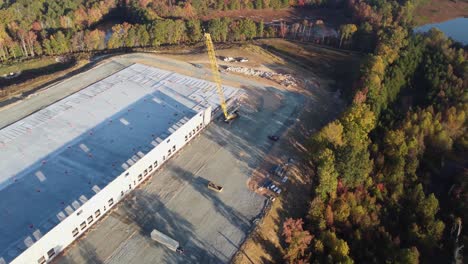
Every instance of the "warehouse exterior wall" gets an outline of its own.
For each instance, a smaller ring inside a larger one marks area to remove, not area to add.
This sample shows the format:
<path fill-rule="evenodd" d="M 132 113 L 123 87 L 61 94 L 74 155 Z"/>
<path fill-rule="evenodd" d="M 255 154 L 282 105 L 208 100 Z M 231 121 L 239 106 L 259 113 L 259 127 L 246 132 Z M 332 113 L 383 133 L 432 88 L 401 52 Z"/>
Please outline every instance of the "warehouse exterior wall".
<path fill-rule="evenodd" d="M 209 108 L 197 114 L 171 134 L 148 153 L 136 162 L 114 180 L 97 193 L 84 204 L 18 256 L 11 263 L 17 264 L 32 263 L 46 263 L 50 261 L 55 257 L 100 219 L 128 194 L 143 181 L 148 178 L 150 174 L 156 170 L 186 144 L 206 126 L 209 124 L 212 118 L 211 113 L 211 106 Z"/>

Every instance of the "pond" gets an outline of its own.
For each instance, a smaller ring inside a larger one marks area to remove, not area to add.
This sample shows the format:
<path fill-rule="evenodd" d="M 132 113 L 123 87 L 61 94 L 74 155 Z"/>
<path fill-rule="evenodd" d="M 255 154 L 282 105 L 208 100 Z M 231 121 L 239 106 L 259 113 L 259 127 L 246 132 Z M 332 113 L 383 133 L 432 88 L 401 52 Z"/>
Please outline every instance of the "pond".
<path fill-rule="evenodd" d="M 446 35 L 451 38 L 466 45 L 468 44 L 468 18 L 462 17 L 439 23 L 428 24 L 415 28 L 414 32 L 427 32 L 432 28 L 436 28 L 442 31 Z"/>

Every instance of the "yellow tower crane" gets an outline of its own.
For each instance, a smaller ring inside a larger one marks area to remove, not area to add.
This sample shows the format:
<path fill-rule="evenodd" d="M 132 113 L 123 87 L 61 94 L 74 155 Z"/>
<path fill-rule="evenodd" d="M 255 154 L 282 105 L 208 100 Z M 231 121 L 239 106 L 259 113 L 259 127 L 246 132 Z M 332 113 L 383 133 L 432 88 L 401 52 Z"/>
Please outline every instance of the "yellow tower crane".
<path fill-rule="evenodd" d="M 215 53 L 214 46 L 212 41 L 211 36 L 208 32 L 204 34 L 206 44 L 212 72 L 213 76 L 213 79 L 216 85 L 217 90 L 220 101 L 220 105 L 224 114 L 225 119 L 226 123 L 238 117 L 238 114 L 235 113 L 231 114 L 228 113 L 227 105 L 225 100 L 224 93 L 222 88 L 221 79 Z"/>

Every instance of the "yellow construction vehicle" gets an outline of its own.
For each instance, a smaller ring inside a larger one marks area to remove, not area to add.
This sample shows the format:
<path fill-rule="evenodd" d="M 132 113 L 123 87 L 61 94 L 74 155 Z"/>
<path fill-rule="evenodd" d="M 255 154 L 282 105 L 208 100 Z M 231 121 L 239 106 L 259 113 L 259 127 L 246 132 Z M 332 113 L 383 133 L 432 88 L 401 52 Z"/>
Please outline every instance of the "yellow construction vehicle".
<path fill-rule="evenodd" d="M 211 37 L 210 33 L 205 33 L 204 35 L 206 44 L 212 72 L 214 82 L 215 82 L 220 101 L 220 105 L 224 114 L 225 120 L 225 122 L 229 122 L 238 117 L 238 116 L 237 112 L 232 113 L 228 113 L 227 105 L 225 99 L 222 87 L 218 64 L 217 63 L 214 47 Z"/>

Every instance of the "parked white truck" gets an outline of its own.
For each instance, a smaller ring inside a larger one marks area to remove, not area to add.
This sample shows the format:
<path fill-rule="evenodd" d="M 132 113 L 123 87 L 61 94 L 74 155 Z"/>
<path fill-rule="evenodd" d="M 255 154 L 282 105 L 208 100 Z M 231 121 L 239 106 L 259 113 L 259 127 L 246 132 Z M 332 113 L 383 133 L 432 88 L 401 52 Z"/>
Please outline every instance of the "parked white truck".
<path fill-rule="evenodd" d="M 180 247 L 179 242 L 164 234 L 157 230 L 153 230 L 151 233 L 151 238 L 156 241 L 164 245 L 170 249 L 178 253 L 183 253 L 183 251 L 184 251 L 182 247 Z"/>

